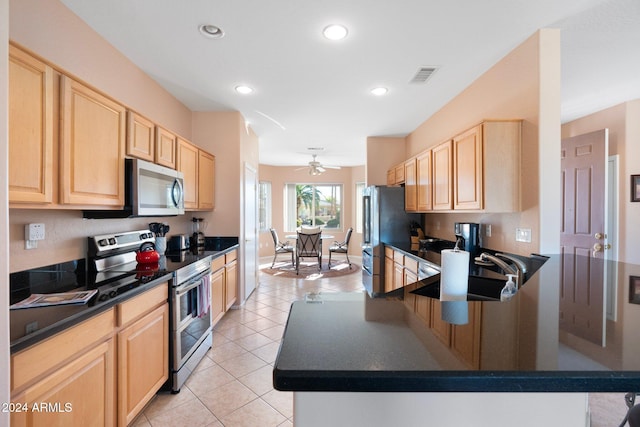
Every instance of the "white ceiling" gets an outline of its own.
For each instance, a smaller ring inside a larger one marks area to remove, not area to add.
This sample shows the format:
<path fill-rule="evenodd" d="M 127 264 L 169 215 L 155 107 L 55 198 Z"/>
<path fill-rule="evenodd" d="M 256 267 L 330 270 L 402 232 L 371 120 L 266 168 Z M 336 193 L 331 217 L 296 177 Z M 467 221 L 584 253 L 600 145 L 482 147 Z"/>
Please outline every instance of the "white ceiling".
<path fill-rule="evenodd" d="M 322 163 L 345 166 L 363 165 L 366 136 L 406 136 L 515 47 L 542 27 L 562 29 L 562 121 L 567 121 L 640 96 L 640 1 L 636 0 L 397 0 L 188 0 L 60 0 L 100 34 L 193 111 L 239 110 L 260 138 L 260 163 L 274 165 L 304 165 L 311 160 L 307 147 L 324 147 L 317 157 Z M 345 24 L 350 31 L 347 38 L 337 43 L 322 38 L 322 29 L 330 23 Z M 225 37 L 215 40 L 204 38 L 197 30 L 200 24 L 214 24 L 225 30 Z M 438 66 L 438 71 L 424 84 L 409 83 L 420 66 Z M 238 83 L 254 87 L 254 93 L 242 96 L 233 90 Z M 378 85 L 389 88 L 387 96 L 375 97 L 368 91 Z"/>

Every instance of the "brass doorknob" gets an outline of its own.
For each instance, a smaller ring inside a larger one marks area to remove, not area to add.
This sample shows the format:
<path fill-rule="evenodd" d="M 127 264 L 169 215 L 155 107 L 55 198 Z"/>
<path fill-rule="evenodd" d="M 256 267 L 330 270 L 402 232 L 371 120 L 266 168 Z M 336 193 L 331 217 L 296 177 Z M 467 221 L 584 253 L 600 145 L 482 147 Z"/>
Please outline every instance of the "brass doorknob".
<path fill-rule="evenodd" d="M 595 233 L 594 237 L 599 240 L 605 238 L 606 236 L 605 234 L 601 233 Z"/>

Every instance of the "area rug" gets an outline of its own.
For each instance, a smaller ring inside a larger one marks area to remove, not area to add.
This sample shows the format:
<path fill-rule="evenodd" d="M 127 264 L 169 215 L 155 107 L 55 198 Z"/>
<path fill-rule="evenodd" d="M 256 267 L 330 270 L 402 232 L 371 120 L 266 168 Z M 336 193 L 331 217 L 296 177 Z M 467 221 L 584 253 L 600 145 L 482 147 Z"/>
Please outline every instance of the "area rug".
<path fill-rule="evenodd" d="M 317 262 L 307 261 L 300 262 L 299 274 L 296 275 L 295 266 L 288 262 L 277 262 L 272 269 L 269 264 L 259 270 L 267 274 L 274 275 L 286 278 L 295 278 L 309 280 L 315 280 L 336 277 L 355 273 L 361 271 L 360 266 L 352 262 L 350 270 L 347 260 L 332 260 L 331 267 L 323 260 L 322 266 L 321 270 L 318 270 Z"/>

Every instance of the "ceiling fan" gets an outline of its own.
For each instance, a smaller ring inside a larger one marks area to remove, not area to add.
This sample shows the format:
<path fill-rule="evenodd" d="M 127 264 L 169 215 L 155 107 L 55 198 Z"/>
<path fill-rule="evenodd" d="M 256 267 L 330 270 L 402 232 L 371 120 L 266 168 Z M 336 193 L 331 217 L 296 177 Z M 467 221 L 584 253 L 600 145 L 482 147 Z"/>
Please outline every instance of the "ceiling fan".
<path fill-rule="evenodd" d="M 316 176 L 326 171 L 326 169 L 340 169 L 340 166 L 330 166 L 321 164 L 320 162 L 316 160 L 317 155 L 312 153 L 312 161 L 309 162 L 307 168 L 310 175 Z M 304 167 L 295 170 L 301 170 L 306 168 Z"/>

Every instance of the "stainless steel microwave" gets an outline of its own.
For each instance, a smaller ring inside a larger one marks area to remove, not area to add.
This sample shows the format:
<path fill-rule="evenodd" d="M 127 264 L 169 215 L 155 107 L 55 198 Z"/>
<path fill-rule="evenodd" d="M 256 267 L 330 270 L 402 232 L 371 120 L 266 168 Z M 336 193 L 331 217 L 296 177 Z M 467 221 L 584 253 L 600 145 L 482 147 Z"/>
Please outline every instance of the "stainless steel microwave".
<path fill-rule="evenodd" d="M 169 168 L 138 159 L 125 159 L 125 205 L 123 210 L 83 210 L 83 218 L 118 218 L 152 216 L 151 217 L 184 215 L 184 184 L 183 173 Z"/>

